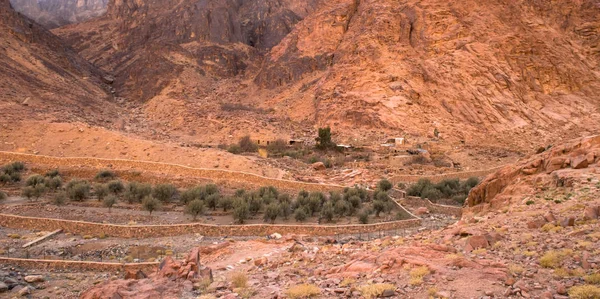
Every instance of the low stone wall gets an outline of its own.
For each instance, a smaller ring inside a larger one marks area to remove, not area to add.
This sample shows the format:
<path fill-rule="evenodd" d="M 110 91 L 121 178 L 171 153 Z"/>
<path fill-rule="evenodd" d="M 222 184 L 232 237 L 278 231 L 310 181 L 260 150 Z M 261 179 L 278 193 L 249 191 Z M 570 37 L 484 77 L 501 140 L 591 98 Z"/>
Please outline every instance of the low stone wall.
<path fill-rule="evenodd" d="M 198 233 L 207 236 L 215 237 L 224 236 L 266 236 L 274 233 L 285 234 L 303 234 L 317 236 L 331 236 L 339 234 L 354 234 L 401 229 L 421 226 L 421 218 L 361 225 L 339 225 L 335 226 L 323 225 L 276 225 L 262 224 L 240 225 L 215 225 L 194 223 L 190 224 L 162 225 L 119 225 L 57 219 L 27 217 L 7 214 L 0 214 L 0 226 L 9 228 L 51 231 L 61 229 L 65 232 L 82 235 L 99 236 L 103 234 L 110 237 L 129 238 L 147 238 L 173 236 Z"/>
<path fill-rule="evenodd" d="M 400 201 L 411 206 L 425 207 L 431 212 L 435 213 L 448 215 L 455 216 L 460 218 L 462 216 L 463 210 L 461 207 L 452 206 L 435 204 L 427 199 L 423 199 L 419 197 L 408 196 Z"/>
<path fill-rule="evenodd" d="M 497 171 L 506 166 L 500 166 L 494 168 L 482 170 L 473 171 L 457 172 L 435 175 L 400 175 L 389 178 L 390 181 L 395 185 L 401 182 L 416 182 L 421 178 L 428 179 L 433 182 L 438 182 L 445 179 L 452 179 L 456 178 L 463 179 L 467 179 L 471 177 L 483 177 L 488 175 Z"/>
<path fill-rule="evenodd" d="M 286 190 L 299 190 L 327 192 L 327 191 L 342 190 L 345 186 L 337 185 L 312 183 L 279 179 L 266 177 L 250 173 L 218 169 L 196 168 L 176 164 L 155 162 L 118 159 L 108 159 L 85 157 L 57 157 L 0 151 L 0 164 L 11 163 L 9 162 L 20 161 L 28 164 L 43 165 L 50 169 L 70 167 L 77 167 L 83 169 L 88 168 L 97 169 L 111 169 L 118 172 L 122 171 L 129 175 L 132 172 L 139 172 L 138 175 L 142 176 L 147 172 L 155 173 L 175 177 L 186 177 L 203 178 L 217 182 L 221 181 L 259 186 L 273 186 L 279 189 Z"/>
<path fill-rule="evenodd" d="M 157 268 L 159 264 L 158 262 L 146 263 L 111 263 L 101 262 L 79 261 L 53 260 L 31 259 L 24 259 L 0 257 L 0 264 L 7 265 L 16 266 L 29 269 L 42 270 L 62 270 L 95 271 L 105 272 L 126 271 L 130 271 L 137 272 L 139 269 L 147 273 L 153 271 Z"/>

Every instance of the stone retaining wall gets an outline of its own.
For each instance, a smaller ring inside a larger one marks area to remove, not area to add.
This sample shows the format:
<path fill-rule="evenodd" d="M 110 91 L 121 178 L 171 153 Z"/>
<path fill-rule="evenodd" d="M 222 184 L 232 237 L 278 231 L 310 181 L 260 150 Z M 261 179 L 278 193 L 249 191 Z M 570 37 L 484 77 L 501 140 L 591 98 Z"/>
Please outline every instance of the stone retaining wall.
<path fill-rule="evenodd" d="M 57 219 L 27 217 L 4 214 L 0 214 L 0 226 L 9 228 L 51 231 L 61 229 L 65 232 L 82 235 L 100 236 L 102 234 L 112 237 L 127 238 L 148 238 L 174 236 L 197 233 L 207 236 L 215 237 L 226 236 L 266 236 L 274 233 L 287 234 L 303 234 L 317 236 L 331 236 L 339 234 L 354 234 L 401 229 L 421 226 L 421 218 L 361 225 L 340 225 L 336 226 L 322 225 L 276 225 L 262 224 L 240 225 L 214 225 L 194 223 L 190 224 L 160 225 L 119 225 Z"/>
<path fill-rule="evenodd" d="M 435 213 L 448 215 L 455 216 L 460 218 L 462 216 L 463 210 L 461 207 L 452 206 L 435 204 L 427 199 L 423 199 L 419 197 L 408 196 L 400 201 L 411 206 L 426 207 L 430 212 Z"/>
<path fill-rule="evenodd" d="M 312 183 L 279 179 L 266 177 L 250 173 L 218 169 L 196 168 L 175 164 L 146 161 L 141 161 L 118 159 L 108 159 L 84 157 L 55 157 L 39 155 L 35 155 L 0 151 L 0 164 L 10 163 L 16 161 L 33 164 L 46 166 L 50 169 L 70 167 L 78 167 L 82 169 L 91 168 L 96 170 L 109 168 L 118 172 L 122 171 L 129 174 L 133 171 L 138 173 L 141 176 L 148 172 L 177 177 L 189 177 L 209 179 L 216 182 L 220 181 L 254 185 L 255 186 L 273 186 L 279 189 L 286 190 L 300 190 L 325 192 L 337 190 L 342 190 L 345 186 L 337 185 Z"/>
<path fill-rule="evenodd" d="M 50 269 L 57 270 L 67 270 L 90 271 L 110 272 L 119 271 L 123 272 L 128 270 L 135 272 L 139 270 L 149 273 L 157 268 L 159 264 L 158 262 L 144 263 L 113 263 L 101 262 L 79 261 L 53 260 L 31 259 L 24 259 L 0 257 L 0 264 L 21 267 L 29 269 L 42 270 L 46 270 Z"/>

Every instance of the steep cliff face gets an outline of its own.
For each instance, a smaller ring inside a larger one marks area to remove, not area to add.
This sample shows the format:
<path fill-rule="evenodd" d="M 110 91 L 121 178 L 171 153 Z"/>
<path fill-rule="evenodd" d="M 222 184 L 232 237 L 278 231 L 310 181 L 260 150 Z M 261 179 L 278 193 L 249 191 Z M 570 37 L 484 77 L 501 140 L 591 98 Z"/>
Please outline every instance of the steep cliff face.
<path fill-rule="evenodd" d="M 11 0 L 14 9 L 41 24 L 45 27 L 50 29 L 62 26 L 68 24 L 82 22 L 102 15 L 106 12 L 108 0 Z"/>
<path fill-rule="evenodd" d="M 50 120 L 59 119 L 67 121 L 73 119 L 84 119 L 94 123 L 108 114 L 115 112 L 115 107 L 109 103 L 108 87 L 102 83 L 102 77 L 104 73 L 90 64 L 70 48 L 64 45 L 60 39 L 39 25 L 17 13 L 11 7 L 8 1 L 1 1 L 0 9 L 0 110 L 7 113 L 2 114 L 1 122 L 12 122 L 21 120 L 42 119 Z"/>
<path fill-rule="evenodd" d="M 599 29 L 600 2 L 596 0 L 545 1 L 527 0 L 516 1 L 368 0 L 297 1 L 290 0 L 161 1 L 114 0 L 110 2 L 107 15 L 101 19 L 57 29 L 56 33 L 63 37 L 83 55 L 104 69 L 116 73 L 119 94 L 129 99 L 147 101 L 161 94 L 171 99 L 206 98 L 211 109 L 210 100 L 237 102 L 274 109 L 277 118 L 313 126 L 329 125 L 349 139 L 363 138 L 366 132 L 380 136 L 390 133 L 423 136 L 437 129 L 450 140 L 484 141 L 493 140 L 511 147 L 529 148 L 533 142 L 547 143 L 556 138 L 571 138 L 574 132 L 598 132 L 600 98 Z M 191 107 L 182 104 L 181 114 Z"/>

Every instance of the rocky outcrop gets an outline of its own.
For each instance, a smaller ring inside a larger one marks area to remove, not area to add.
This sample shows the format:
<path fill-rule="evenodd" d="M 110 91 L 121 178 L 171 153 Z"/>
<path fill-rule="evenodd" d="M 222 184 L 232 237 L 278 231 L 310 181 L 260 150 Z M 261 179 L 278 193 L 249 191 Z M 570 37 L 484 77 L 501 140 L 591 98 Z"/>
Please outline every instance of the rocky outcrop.
<path fill-rule="evenodd" d="M 34 20 L 45 27 L 50 29 L 74 23 L 82 22 L 102 15 L 106 12 L 108 0 L 21 0 L 10 0 L 15 10 Z"/>
<path fill-rule="evenodd" d="M 178 298 L 187 297 L 183 294 L 191 295 L 193 289 L 188 287 L 199 281 L 208 280 L 212 282 L 213 277 L 211 269 L 200 265 L 200 258 L 199 254 L 200 248 L 195 248 L 184 261 L 176 261 L 170 257 L 166 257 L 161 263 L 156 272 L 148 275 L 140 271 L 127 273 L 125 279 L 121 280 L 111 280 L 98 285 L 88 290 L 81 294 L 80 298 L 87 299 L 122 298 Z"/>
<path fill-rule="evenodd" d="M 466 206 L 471 207 L 485 203 L 497 206 L 503 205 L 503 199 L 497 195 L 504 193 L 510 193 L 505 191 L 509 186 L 514 187 L 518 182 L 526 180 L 530 177 L 534 177 L 538 182 L 550 182 L 555 186 L 559 187 L 568 186 L 573 183 L 570 181 L 581 173 L 596 173 L 600 167 L 600 135 L 582 138 L 562 145 L 557 145 L 542 153 L 520 162 L 514 165 L 508 166 L 489 176 L 480 184 L 476 187 L 472 189 L 466 202 Z M 542 225 L 546 222 L 543 221 L 538 224 L 531 224 L 536 228 Z M 593 215 L 590 211 L 589 215 Z"/>

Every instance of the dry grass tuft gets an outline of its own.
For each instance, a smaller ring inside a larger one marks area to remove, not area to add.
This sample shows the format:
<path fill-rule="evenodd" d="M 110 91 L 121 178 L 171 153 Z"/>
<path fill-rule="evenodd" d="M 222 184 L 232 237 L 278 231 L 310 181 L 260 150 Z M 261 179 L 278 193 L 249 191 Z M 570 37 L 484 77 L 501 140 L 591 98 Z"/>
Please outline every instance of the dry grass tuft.
<path fill-rule="evenodd" d="M 596 273 L 585 276 L 585 280 L 587 283 L 600 285 L 600 272 L 598 273 Z"/>
<path fill-rule="evenodd" d="M 571 288 L 570 288 L 568 293 L 571 299 L 596 299 L 600 298 L 600 287 L 598 287 L 591 285 L 583 285 L 581 286 L 575 286 Z"/>
<path fill-rule="evenodd" d="M 394 285 L 390 284 L 369 284 L 371 285 L 367 285 L 360 287 L 360 291 L 363 296 L 368 299 L 377 298 L 381 296 L 386 290 L 394 290 L 394 292 L 396 288 Z"/>
<path fill-rule="evenodd" d="M 231 282 L 234 288 L 246 288 L 248 279 L 245 273 L 239 272 L 234 272 L 236 273 L 232 273 L 230 277 Z"/>
<path fill-rule="evenodd" d="M 410 273 L 410 277 L 409 284 L 414 285 L 419 285 L 423 283 L 423 278 L 430 273 L 429 269 L 425 266 L 421 266 L 423 267 L 418 267 L 411 270 Z"/>
<path fill-rule="evenodd" d="M 301 298 L 308 298 L 315 297 L 319 295 L 320 295 L 320 289 L 316 285 L 308 284 L 300 284 L 302 285 L 297 285 L 289 288 L 286 293 L 287 296 L 292 299 Z"/>

